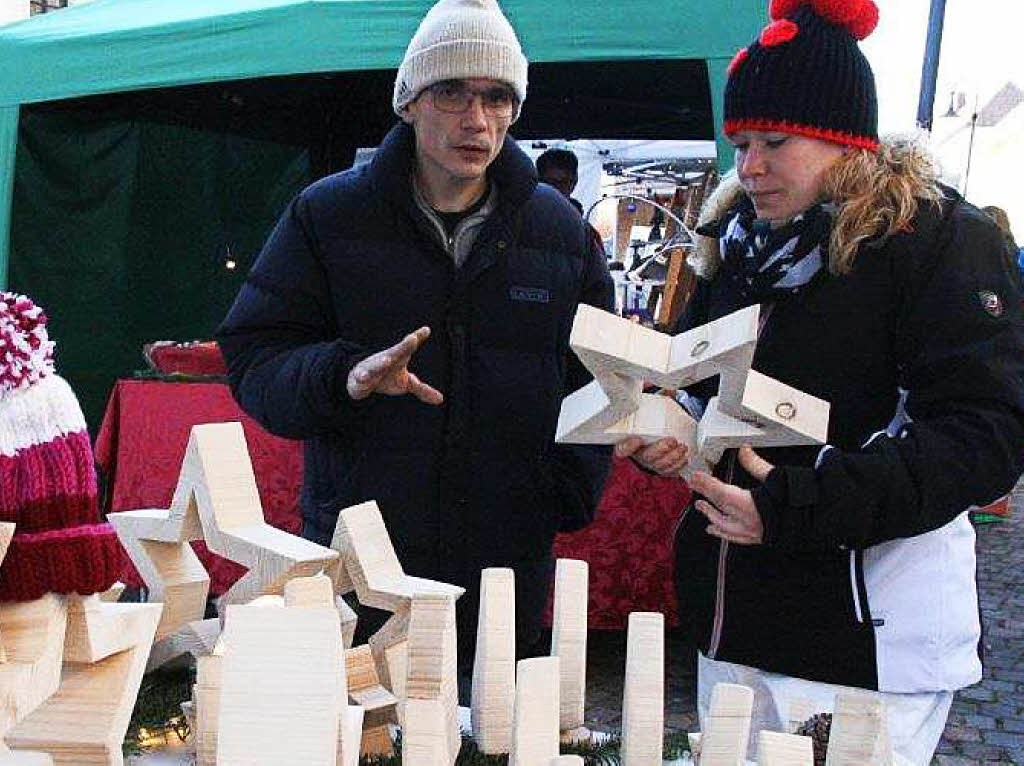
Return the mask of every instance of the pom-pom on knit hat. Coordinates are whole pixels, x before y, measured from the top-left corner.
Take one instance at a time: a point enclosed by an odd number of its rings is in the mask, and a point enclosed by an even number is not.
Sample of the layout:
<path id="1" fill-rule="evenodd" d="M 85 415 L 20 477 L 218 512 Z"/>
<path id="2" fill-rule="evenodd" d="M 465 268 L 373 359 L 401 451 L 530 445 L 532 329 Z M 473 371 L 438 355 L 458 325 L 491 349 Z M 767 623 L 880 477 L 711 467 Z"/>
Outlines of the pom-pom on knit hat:
<path id="1" fill-rule="evenodd" d="M 14 536 L 0 567 L 0 601 L 24 601 L 38 598 L 49 592 L 89 594 L 105 590 L 116 580 L 121 560 L 120 544 L 111 525 L 100 522 L 94 461 L 83 415 L 70 385 L 54 372 L 53 342 L 48 339 L 46 314 L 26 296 L 0 291 L 0 522 L 15 522 Z"/>
<path id="2" fill-rule="evenodd" d="M 444 80 L 455 79 L 488 78 L 504 82 L 514 89 L 520 106 L 527 96 L 527 62 L 514 31 L 495 0 L 439 0 L 424 17 L 408 46 L 396 78 L 393 99 L 393 109 L 398 114 L 426 88 Z M 513 121 L 519 117 L 518 107 Z"/>
<path id="3" fill-rule="evenodd" d="M 870 34 L 878 23 L 878 10 L 873 0 L 772 0 L 770 6 L 771 22 L 752 44 L 738 52 L 729 66 L 724 102 L 726 136 L 745 130 L 798 134 L 849 146 L 877 150 L 879 143 L 877 131 L 877 99 L 873 73 L 857 42 Z"/>

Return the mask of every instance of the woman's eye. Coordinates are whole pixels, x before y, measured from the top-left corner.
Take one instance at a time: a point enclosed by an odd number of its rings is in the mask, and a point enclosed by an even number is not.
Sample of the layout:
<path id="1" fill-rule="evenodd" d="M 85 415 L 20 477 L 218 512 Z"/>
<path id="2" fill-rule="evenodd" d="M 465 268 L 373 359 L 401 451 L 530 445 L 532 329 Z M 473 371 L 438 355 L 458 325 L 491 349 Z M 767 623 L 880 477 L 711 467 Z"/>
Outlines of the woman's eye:
<path id="1" fill-rule="evenodd" d="M 772 139 L 766 141 L 766 145 L 770 148 L 775 149 L 780 147 L 786 142 L 787 138 L 780 138 L 778 139 Z"/>

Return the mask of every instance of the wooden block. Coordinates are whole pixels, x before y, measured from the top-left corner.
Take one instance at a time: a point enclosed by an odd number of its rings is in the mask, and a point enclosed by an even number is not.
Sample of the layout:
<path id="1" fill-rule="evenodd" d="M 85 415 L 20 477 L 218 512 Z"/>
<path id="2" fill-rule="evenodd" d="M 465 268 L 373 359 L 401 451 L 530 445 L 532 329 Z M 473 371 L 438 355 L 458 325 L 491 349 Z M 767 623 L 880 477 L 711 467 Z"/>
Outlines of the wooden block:
<path id="1" fill-rule="evenodd" d="M 760 310 L 757 304 L 725 316 L 672 338 L 666 378 L 652 381 L 664 387 L 678 388 L 687 386 L 714 375 L 720 375 L 718 396 L 723 401 L 723 411 L 737 414 L 744 383 L 752 361 L 756 345 Z"/>
<path id="2" fill-rule="evenodd" d="M 332 538 L 330 548 L 339 554 L 339 558 L 329 564 L 325 572 L 331 579 L 335 594 L 340 596 L 355 591 L 355 585 L 348 573 L 344 560 L 345 533 L 339 517 Z"/>
<path id="3" fill-rule="evenodd" d="M 286 607 L 336 609 L 333 586 L 329 577 L 322 573 L 311 577 L 294 578 L 284 585 L 284 602 Z"/>
<path id="4" fill-rule="evenodd" d="M 147 672 L 163 665 L 175 658 L 190 654 L 196 658 L 213 653 L 221 633 L 221 627 L 219 618 L 211 618 L 187 623 L 176 632 L 154 643 L 147 665 Z"/>
<path id="5" fill-rule="evenodd" d="M 93 664 L 67 664 L 58 690 L 12 729 L 5 738 L 11 749 L 44 751 L 50 754 L 57 765 L 82 766 L 89 764 L 119 766 L 123 763 L 121 747 L 127 730 L 161 612 L 160 604 L 127 604 L 102 604 L 106 611 L 113 610 L 133 614 L 123 621 L 112 615 L 108 617 L 132 632 L 129 649 L 115 653 Z"/>
<path id="6" fill-rule="evenodd" d="M 212 654 L 197 658 L 197 679 L 193 689 L 196 716 L 195 743 L 197 766 L 216 766 L 217 745 L 221 684 L 224 655 Z"/>
<path id="7" fill-rule="evenodd" d="M 143 510 L 108 514 L 108 519 L 114 528 L 122 545 L 147 586 L 150 602 L 163 604 L 163 612 L 157 630 L 157 641 L 175 634 L 182 626 L 190 622 L 203 619 L 209 590 L 209 576 L 190 545 L 189 538 L 195 533 L 201 533 L 196 515 L 194 524 L 189 523 L 184 515 L 172 516 L 170 511 Z"/>
<path id="8" fill-rule="evenodd" d="M 345 660 L 348 698 L 353 704 L 358 705 L 368 712 L 392 708 L 397 704 L 397 698 L 381 684 L 369 645 L 363 645 L 345 652 Z"/>
<path id="9" fill-rule="evenodd" d="M 622 766 L 660 766 L 662 760 L 664 720 L 664 616 L 659 613 L 634 612 L 629 615 L 626 664 L 623 698 L 622 731 Z"/>
<path id="10" fill-rule="evenodd" d="M 691 416 L 672 398 L 655 394 L 641 394 L 639 401 L 639 408 L 621 420 L 608 427 L 605 432 L 608 438 L 607 443 L 615 443 L 629 437 L 641 437 L 647 444 L 663 438 L 673 438 L 689 447 L 691 454 L 696 454 L 698 427 L 698 422 Z"/>
<path id="11" fill-rule="evenodd" d="M 552 630 L 551 655 L 559 657 L 560 677 L 560 731 L 570 731 L 581 727 L 584 722 L 587 645 L 588 589 L 589 571 L 586 561 L 559 558 L 556 564 L 554 603 Z"/>
<path id="12" fill-rule="evenodd" d="M 105 602 L 114 603 L 118 602 L 126 588 L 125 584 L 120 582 L 115 582 L 112 586 L 98 595 L 100 600 Z"/>
<path id="13" fill-rule="evenodd" d="M 51 756 L 47 753 L 23 751 L 8 752 L 0 751 L 0 766 L 53 766 L 54 762 Z"/>
<path id="14" fill-rule="evenodd" d="M 639 378 L 625 378 L 609 372 L 600 380 L 596 379 L 566 397 L 561 405 L 555 439 L 558 443 L 595 443 L 599 444 L 614 443 L 615 438 L 621 440 L 622 436 L 614 437 L 606 433 L 607 429 L 638 409 L 643 380 Z M 610 396 L 605 389 L 609 384 L 617 381 L 618 395 Z"/>
<path id="15" fill-rule="evenodd" d="M 372 712 L 365 712 L 362 724 L 362 735 L 360 751 L 361 757 L 372 759 L 390 757 L 394 755 L 394 744 L 391 732 L 392 723 L 384 713 L 374 711 Z"/>
<path id="16" fill-rule="evenodd" d="M 751 370 L 759 323 L 759 308 L 756 304 L 671 338 L 590 306 L 579 307 L 570 340 L 573 349 L 596 380 L 564 399 L 556 433 L 557 442 L 611 444 L 629 437 L 642 437 L 647 443 L 671 436 L 690 447 L 691 463 L 683 473 L 685 477 L 716 463 L 725 449 L 747 443 L 763 447 L 824 443 L 827 433 L 828 403 Z M 720 393 L 699 425 L 669 398 L 640 394 L 644 379 L 667 389 L 686 386 L 718 374 Z"/>
<path id="17" fill-rule="evenodd" d="M 828 402 L 796 389 L 757 371 L 749 370 L 745 384 L 741 405 L 743 414 L 752 419 L 769 431 L 779 433 L 778 441 L 761 446 L 779 446 L 824 444 L 827 439 L 830 406 Z"/>
<path id="18" fill-rule="evenodd" d="M 0 565 L 2 565 L 4 559 L 15 529 L 16 524 L 8 522 L 0 522 Z M 5 648 L 4 647 L 2 630 L 0 630 L 0 664 L 7 661 Z M 0 737 L 2 737 L 2 729 L 0 729 Z M 2 687 L 0 687 L 0 693 L 2 693 Z M 2 745 L 2 739 L 0 739 L 0 745 Z"/>
<path id="19" fill-rule="evenodd" d="M 876 766 L 892 766 L 894 758 L 886 722 L 885 706 L 880 694 L 850 690 L 837 693 L 825 766 L 852 766 L 856 764 Z"/>
<path id="20" fill-rule="evenodd" d="M 345 568 L 353 584 L 360 604 L 394 612 L 409 604 L 410 599 L 417 593 L 433 593 L 450 594 L 457 599 L 464 592 L 463 588 L 435 581 L 405 575 L 395 552 L 376 502 L 371 501 L 341 510 L 335 534 L 335 541 L 341 551 Z"/>
<path id="21" fill-rule="evenodd" d="M 397 698 L 380 683 L 374 659 L 368 644 L 345 652 L 348 699 L 359 706 L 362 730 L 354 735 L 354 739 L 350 740 L 357 755 L 361 753 L 366 756 L 389 756 L 394 752 L 390 732 L 390 725 L 397 720 Z"/>
<path id="22" fill-rule="evenodd" d="M 414 699 L 407 700 L 406 720 L 403 728 L 402 751 L 402 763 L 411 766 L 453 766 L 459 750 L 452 751 L 448 717 L 445 704 L 439 699 Z"/>
<path id="23" fill-rule="evenodd" d="M 407 668 L 407 641 L 410 613 L 409 607 L 404 607 L 392 615 L 379 630 L 368 639 L 381 683 L 398 697 L 401 703 L 404 699 Z"/>
<path id="24" fill-rule="evenodd" d="M 816 704 L 810 700 L 805 698 L 789 698 L 786 703 L 787 711 L 787 733 L 794 734 L 800 726 L 816 714 L 821 712 Z"/>
<path id="25" fill-rule="evenodd" d="M 1 565 L 5 557 L 15 530 L 15 524 L 11 522 L 0 522 L 0 563 Z"/>
<path id="26" fill-rule="evenodd" d="M 226 648 L 222 676 L 216 750 L 218 766 L 277 766 L 284 763 L 336 766 L 339 722 L 344 704 L 338 678 L 343 662 L 339 620 L 335 609 L 282 609 L 266 607 L 233 605 L 227 608 L 224 637 Z"/>
<path id="27" fill-rule="evenodd" d="M 606 311 L 582 303 L 578 306 L 570 337 L 570 346 L 597 378 L 602 371 L 617 372 L 632 377 L 649 378 L 664 372 L 670 355 L 672 337 Z"/>
<path id="28" fill-rule="evenodd" d="M 644 379 L 662 387 L 677 388 L 720 373 L 724 395 L 738 410 L 742 386 L 753 355 L 757 332 L 758 306 L 753 306 L 673 338 L 589 306 L 581 306 L 577 312 L 571 339 L 572 348 L 595 377 L 594 382 L 565 398 L 560 413 L 555 441 L 575 443 L 614 443 L 631 436 L 638 436 L 649 442 L 671 436 L 692 447 L 696 446 L 696 423 L 673 401 L 665 397 L 640 394 Z"/>
<path id="29" fill-rule="evenodd" d="M 63 597 L 51 593 L 33 601 L 0 603 L 0 634 L 4 641 L 6 661 L 0 664 L 0 742 L 13 725 L 22 720 L 55 692 L 59 685 L 67 620 L 66 602 Z"/>
<path id="30" fill-rule="evenodd" d="M 458 722 L 458 690 L 457 681 L 455 597 L 449 594 L 435 593 L 419 593 L 413 597 L 410 609 L 408 636 L 408 667 L 405 693 L 407 706 L 403 723 L 408 726 L 409 718 L 408 700 L 433 700 L 441 703 L 448 740 L 448 752 L 456 754 L 460 751 L 461 739 Z"/>
<path id="31" fill-rule="evenodd" d="M 279 594 L 288 580 L 318 574 L 339 558 L 336 552 L 273 527 L 265 522 L 256 483 L 241 424 L 236 422 L 196 425 L 192 429 L 170 513 L 198 514 L 205 543 L 211 551 L 247 567 L 249 571 L 220 599 L 219 607 L 222 611 L 227 605 L 248 602 L 262 594 Z"/>
<path id="32" fill-rule="evenodd" d="M 718 683 L 713 689 L 710 708 L 707 719 L 704 723 L 701 740 L 701 766 L 741 766 L 745 765 L 753 704 L 753 692 L 749 687 L 733 684 Z"/>
<path id="33" fill-rule="evenodd" d="M 361 750 L 362 731 L 364 716 L 364 708 L 354 705 L 345 705 L 342 710 L 342 715 L 339 725 L 339 738 L 337 760 L 338 766 L 358 766 Z"/>
<path id="34" fill-rule="evenodd" d="M 810 737 L 761 730 L 758 736 L 758 766 L 813 766 L 814 762 L 813 753 L 813 744 Z"/>
<path id="35" fill-rule="evenodd" d="M 343 644 L 346 649 L 352 648 L 353 641 L 358 619 L 358 615 L 341 596 L 335 596 L 335 606 L 339 610 L 343 640 Z"/>
<path id="36" fill-rule="evenodd" d="M 540 657 L 520 660 L 517 665 L 517 677 L 512 746 L 509 759 L 509 766 L 543 766 L 559 755 L 559 682 L 560 676 L 559 657 Z"/>
<path id="37" fill-rule="evenodd" d="M 471 695 L 471 726 L 474 739 L 482 753 L 501 754 L 510 752 L 515 698 L 515 593 L 514 570 L 507 568 L 486 568 L 481 571 L 480 601 Z"/>
<path id="38" fill-rule="evenodd" d="M 708 403 L 698 426 L 697 441 L 697 451 L 690 454 L 697 454 L 709 464 L 714 465 L 719 461 L 723 452 L 727 449 L 748 444 L 753 445 L 766 430 L 755 423 L 751 423 L 728 414 L 721 411 L 718 397 L 713 397 Z"/>
<path id="39" fill-rule="evenodd" d="M 65 637 L 64 662 L 93 663 L 130 648 L 137 644 L 140 633 L 149 619 L 151 610 L 125 609 L 120 604 L 102 602 L 98 595 L 82 596 L 71 594 L 66 597 L 68 619 Z"/>

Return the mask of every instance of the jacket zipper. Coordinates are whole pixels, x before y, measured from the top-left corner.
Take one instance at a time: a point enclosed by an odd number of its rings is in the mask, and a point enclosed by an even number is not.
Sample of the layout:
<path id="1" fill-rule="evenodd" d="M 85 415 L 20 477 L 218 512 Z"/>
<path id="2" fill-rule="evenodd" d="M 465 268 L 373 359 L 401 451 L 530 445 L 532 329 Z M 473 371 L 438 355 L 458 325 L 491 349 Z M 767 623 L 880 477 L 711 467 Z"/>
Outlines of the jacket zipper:
<path id="1" fill-rule="evenodd" d="M 712 631 L 707 655 L 708 659 L 715 659 L 720 646 L 724 619 L 724 596 L 729 542 L 721 539 L 717 569 L 715 610 Z M 774 307 L 774 303 L 763 305 L 760 312 L 757 334 L 759 340 Z M 737 452 L 731 449 L 729 456 L 729 463 L 727 468 L 725 482 L 731 484 L 734 477 Z"/>
<path id="2" fill-rule="evenodd" d="M 730 543 L 726 540 L 720 540 L 720 545 L 716 583 L 716 596 L 713 626 L 707 654 L 708 659 L 715 659 L 720 645 L 722 629 L 724 620 L 724 594 L 726 574 L 726 567 L 729 548 Z M 731 483 L 733 479 L 736 459 L 736 451 L 729 451 L 729 463 L 726 473 L 725 483 Z"/>

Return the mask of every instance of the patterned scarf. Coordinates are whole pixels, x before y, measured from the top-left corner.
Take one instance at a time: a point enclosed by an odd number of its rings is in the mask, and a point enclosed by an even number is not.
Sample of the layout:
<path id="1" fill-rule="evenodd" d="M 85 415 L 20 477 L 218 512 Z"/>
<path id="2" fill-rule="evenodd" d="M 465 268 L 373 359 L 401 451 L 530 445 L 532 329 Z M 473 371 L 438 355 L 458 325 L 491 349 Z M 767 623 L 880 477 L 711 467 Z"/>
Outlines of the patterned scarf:
<path id="1" fill-rule="evenodd" d="M 719 223 L 720 244 L 723 260 L 723 274 L 749 303 L 773 302 L 796 291 L 810 282 L 821 269 L 827 254 L 827 247 L 835 210 L 834 203 L 816 204 L 778 228 L 769 228 L 768 222 L 757 218 L 752 205 L 746 200 L 738 211 Z"/>

